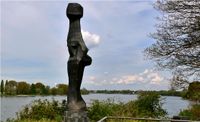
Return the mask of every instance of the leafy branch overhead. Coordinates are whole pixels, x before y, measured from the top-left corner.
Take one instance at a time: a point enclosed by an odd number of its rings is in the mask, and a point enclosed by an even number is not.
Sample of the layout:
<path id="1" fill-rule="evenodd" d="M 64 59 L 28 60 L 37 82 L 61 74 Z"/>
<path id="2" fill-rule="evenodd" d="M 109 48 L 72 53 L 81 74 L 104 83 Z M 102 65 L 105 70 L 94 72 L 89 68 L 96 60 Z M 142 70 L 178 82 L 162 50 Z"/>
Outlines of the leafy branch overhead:
<path id="1" fill-rule="evenodd" d="M 184 78 L 188 80 L 200 80 L 200 6 L 200 0 L 181 0 L 177 1 L 173 0 L 159 0 L 154 5 L 156 9 L 162 13 L 162 17 L 158 18 L 159 22 L 156 26 L 156 32 L 150 35 L 156 40 L 156 43 L 145 49 L 145 53 L 149 59 L 156 61 L 158 67 L 162 69 L 170 69 L 174 73 L 174 77 Z M 178 78 L 173 78 L 176 79 Z"/>

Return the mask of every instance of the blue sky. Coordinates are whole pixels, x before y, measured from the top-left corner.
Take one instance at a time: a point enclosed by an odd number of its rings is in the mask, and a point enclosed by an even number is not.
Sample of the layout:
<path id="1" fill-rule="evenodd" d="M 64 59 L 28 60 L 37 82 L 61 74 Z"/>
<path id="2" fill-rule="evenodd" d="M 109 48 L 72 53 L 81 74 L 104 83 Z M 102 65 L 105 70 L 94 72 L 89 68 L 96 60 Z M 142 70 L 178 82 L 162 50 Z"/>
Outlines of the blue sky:
<path id="1" fill-rule="evenodd" d="M 82 33 L 86 44 L 89 48 L 89 55 L 92 57 L 93 61 L 91 66 L 86 67 L 83 80 L 82 87 L 89 89 L 126 89 L 137 90 L 141 89 L 146 90 L 153 90 L 168 89 L 169 87 L 168 73 L 154 70 L 154 62 L 145 59 L 143 52 L 144 49 L 156 41 L 149 37 L 149 34 L 155 31 L 156 17 L 159 16 L 159 12 L 154 9 L 152 5 L 156 0 L 131 0 L 129 1 L 28 1 L 2 1 L 1 6 L 1 79 L 13 79 L 19 81 L 26 81 L 30 83 L 41 82 L 47 85 L 53 86 L 59 83 L 68 83 L 67 67 L 68 53 L 66 40 L 68 31 L 68 20 L 66 16 L 66 7 L 69 2 L 79 2 L 84 8 L 84 15 L 81 21 Z"/>

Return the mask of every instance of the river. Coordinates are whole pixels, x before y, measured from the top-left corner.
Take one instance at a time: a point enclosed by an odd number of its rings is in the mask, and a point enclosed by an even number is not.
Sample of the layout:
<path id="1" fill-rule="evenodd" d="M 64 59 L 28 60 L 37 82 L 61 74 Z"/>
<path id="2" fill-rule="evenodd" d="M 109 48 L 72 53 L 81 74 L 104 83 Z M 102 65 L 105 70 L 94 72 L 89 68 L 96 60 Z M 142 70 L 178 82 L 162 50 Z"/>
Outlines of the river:
<path id="1" fill-rule="evenodd" d="M 23 107 L 24 106 L 31 103 L 33 101 L 37 99 L 46 99 L 50 100 L 54 99 L 60 101 L 66 99 L 66 96 L 16 96 L 12 97 L 1 97 L 1 121 L 4 121 L 8 118 L 12 118 L 16 117 L 16 112 L 20 111 Z M 180 110 L 185 109 L 189 106 L 190 102 L 191 101 L 185 100 L 184 100 L 180 97 L 164 96 L 162 101 L 163 103 L 163 108 L 168 112 L 168 116 L 171 117 L 178 114 Z M 117 102 L 128 102 L 128 101 L 137 99 L 137 95 L 133 95 L 117 94 L 89 94 L 87 95 L 82 95 L 84 99 L 88 106 L 90 105 L 93 100 L 101 100 L 112 99 Z"/>

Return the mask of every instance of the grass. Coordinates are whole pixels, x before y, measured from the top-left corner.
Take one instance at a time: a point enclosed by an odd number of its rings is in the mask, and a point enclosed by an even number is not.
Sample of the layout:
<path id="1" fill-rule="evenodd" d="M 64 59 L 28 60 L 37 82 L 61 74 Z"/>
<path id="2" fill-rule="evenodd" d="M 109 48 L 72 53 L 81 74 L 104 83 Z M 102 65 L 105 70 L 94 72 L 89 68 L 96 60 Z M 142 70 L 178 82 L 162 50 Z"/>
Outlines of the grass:
<path id="1" fill-rule="evenodd" d="M 131 120 L 121 119 L 115 120 L 117 119 L 109 119 L 105 121 L 108 122 L 157 122 L 159 121 L 149 120 Z"/>
<path id="2" fill-rule="evenodd" d="M 9 120 L 6 122 L 59 122 L 55 120 L 46 119 L 45 118 L 38 120 L 30 119 L 16 120 Z"/>

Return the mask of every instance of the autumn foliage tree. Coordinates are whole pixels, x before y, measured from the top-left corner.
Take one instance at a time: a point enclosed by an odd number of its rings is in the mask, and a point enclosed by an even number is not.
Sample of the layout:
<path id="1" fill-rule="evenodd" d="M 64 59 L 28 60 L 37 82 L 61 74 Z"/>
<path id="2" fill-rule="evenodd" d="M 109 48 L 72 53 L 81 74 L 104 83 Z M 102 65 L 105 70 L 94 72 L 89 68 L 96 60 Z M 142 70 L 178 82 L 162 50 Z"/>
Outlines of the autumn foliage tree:
<path id="1" fill-rule="evenodd" d="M 162 13 L 160 18 L 157 18 L 161 21 L 156 26 L 157 31 L 151 35 L 157 41 L 149 47 L 145 49 L 145 53 L 149 59 L 154 60 L 159 68 L 164 69 L 170 69 L 173 73 L 173 79 L 182 84 L 181 80 L 184 81 L 192 81 L 200 79 L 200 0 L 158 0 L 155 4 L 155 8 Z"/>
<path id="2" fill-rule="evenodd" d="M 29 94 L 30 90 L 30 84 L 27 83 L 23 81 L 22 82 L 18 82 L 17 85 L 17 94 Z"/>

